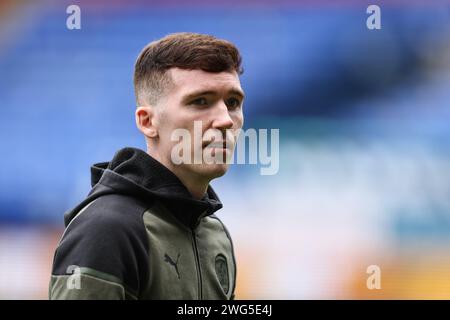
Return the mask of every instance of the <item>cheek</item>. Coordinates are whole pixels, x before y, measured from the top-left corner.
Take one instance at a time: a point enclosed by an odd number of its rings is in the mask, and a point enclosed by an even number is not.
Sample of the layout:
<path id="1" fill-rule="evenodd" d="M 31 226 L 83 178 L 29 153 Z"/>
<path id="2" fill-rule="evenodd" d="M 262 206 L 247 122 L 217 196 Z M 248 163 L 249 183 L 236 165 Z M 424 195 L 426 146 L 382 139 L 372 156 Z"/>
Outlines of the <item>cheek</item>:
<path id="1" fill-rule="evenodd" d="M 235 128 L 242 128 L 244 120 L 243 114 L 242 111 L 232 116 L 232 119 L 234 123 Z"/>
<path id="2" fill-rule="evenodd" d="M 188 134 L 193 141 L 194 131 L 194 121 L 186 118 L 181 112 L 176 113 L 176 112 L 165 118 L 163 123 L 161 123 L 160 129 L 160 138 L 161 144 L 165 146 L 164 148 L 170 150 L 174 145 L 179 144 L 182 139 L 179 137 L 187 134 L 185 130 L 189 132 Z"/>
<path id="3" fill-rule="evenodd" d="M 189 123 L 187 116 L 182 109 L 172 105 L 167 105 L 166 108 L 161 115 L 160 120 L 160 128 L 162 133 L 163 131 L 165 135 L 170 137 L 170 135 L 175 129 L 184 128 L 188 129 L 187 126 Z"/>
<path id="4" fill-rule="evenodd" d="M 190 130 L 193 126 L 194 121 L 197 121 L 204 120 L 204 117 L 201 112 L 198 112 L 198 110 L 193 110 L 186 106 L 179 106 L 181 107 L 174 108 L 172 111 L 171 118 L 172 124 L 178 128 L 184 128 Z"/>

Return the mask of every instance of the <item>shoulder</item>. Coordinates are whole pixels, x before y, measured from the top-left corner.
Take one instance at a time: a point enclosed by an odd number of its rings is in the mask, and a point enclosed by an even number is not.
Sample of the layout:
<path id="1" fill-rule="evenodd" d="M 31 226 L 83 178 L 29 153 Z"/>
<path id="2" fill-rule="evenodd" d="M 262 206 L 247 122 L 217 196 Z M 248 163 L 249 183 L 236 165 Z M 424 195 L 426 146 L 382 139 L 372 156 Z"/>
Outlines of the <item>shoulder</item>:
<path id="1" fill-rule="evenodd" d="M 142 284 L 141 282 L 147 277 L 148 263 L 148 239 L 142 217 L 145 207 L 140 201 L 132 197 L 114 194 L 102 196 L 87 204 L 69 224 L 66 229 L 55 253 L 52 275 L 67 275 L 67 268 L 73 265 L 82 268 L 96 271 L 100 274 L 106 274 L 120 280 L 121 284 L 132 289 L 136 292 Z"/>
<path id="2" fill-rule="evenodd" d="M 68 225 L 65 231 L 59 247 L 64 246 L 67 244 L 72 245 L 74 240 L 88 244 L 95 240 L 95 248 L 99 249 L 103 248 L 114 247 L 118 249 L 128 244 L 133 244 L 141 242 L 145 245 L 146 236 L 145 227 L 143 223 L 142 217 L 145 207 L 141 202 L 132 197 L 114 194 L 99 197 L 86 205 L 73 219 Z"/>
<path id="3" fill-rule="evenodd" d="M 215 222 L 219 227 L 219 228 L 223 230 L 227 236 L 230 242 L 232 243 L 232 240 L 231 235 L 224 223 L 223 223 L 221 219 L 214 214 L 212 214 L 207 217 L 210 220 L 208 221 Z"/>
<path id="4" fill-rule="evenodd" d="M 114 228 L 110 231 L 124 232 L 129 231 L 134 231 L 134 229 L 139 229 L 143 227 L 142 219 L 142 215 L 146 207 L 141 201 L 134 197 L 117 194 L 108 194 L 95 199 L 87 204 L 68 225 L 65 231 L 70 231 L 80 227 L 81 226 L 87 228 L 87 230 L 96 229 L 102 230 L 105 229 Z"/>

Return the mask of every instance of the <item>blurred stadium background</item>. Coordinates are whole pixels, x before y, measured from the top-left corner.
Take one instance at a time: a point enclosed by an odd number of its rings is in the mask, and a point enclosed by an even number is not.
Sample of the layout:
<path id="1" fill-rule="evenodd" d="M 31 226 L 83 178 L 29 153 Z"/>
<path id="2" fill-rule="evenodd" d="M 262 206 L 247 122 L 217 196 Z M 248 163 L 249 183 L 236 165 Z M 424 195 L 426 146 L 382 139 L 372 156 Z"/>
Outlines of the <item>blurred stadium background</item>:
<path id="1" fill-rule="evenodd" d="M 124 146 L 144 147 L 144 141 L 135 126 L 132 75 L 135 58 L 145 44 L 170 32 L 191 31 L 212 34 L 233 41 L 242 50 L 245 72 L 241 80 L 248 97 L 245 104 L 246 128 L 280 128 L 280 171 L 274 176 L 261 176 L 256 165 L 235 165 L 223 179 L 212 182 L 225 206 L 219 213 L 233 235 L 238 264 L 237 299 L 335 299 L 450 298 L 450 2 L 446 1 L 233 1 L 24 1 L 0 0 L 0 299 L 46 299 L 53 253 L 63 230 L 63 213 L 83 198 L 89 190 L 89 168 L 92 163 L 111 159 L 115 151 Z M 366 8 L 370 3 L 381 6 L 381 30 L 368 30 Z M 72 3 L 81 7 L 81 30 L 68 30 L 66 9 Z M 381 270 L 381 290 L 369 290 L 366 286 L 368 265 L 378 265 Z"/>

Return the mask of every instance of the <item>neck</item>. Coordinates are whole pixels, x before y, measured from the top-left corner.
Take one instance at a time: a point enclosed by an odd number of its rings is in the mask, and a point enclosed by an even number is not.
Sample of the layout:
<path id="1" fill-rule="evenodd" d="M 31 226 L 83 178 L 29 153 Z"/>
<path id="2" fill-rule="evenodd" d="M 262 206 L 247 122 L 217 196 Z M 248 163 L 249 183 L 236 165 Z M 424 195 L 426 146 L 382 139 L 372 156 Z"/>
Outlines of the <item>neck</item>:
<path id="1" fill-rule="evenodd" d="M 169 168 L 181 181 L 188 190 L 192 196 L 192 197 L 196 199 L 200 199 L 204 196 L 207 191 L 208 185 L 209 185 L 209 181 L 203 181 L 201 180 L 197 177 L 190 175 L 184 174 L 180 170 L 176 170 L 177 167 L 173 168 Z"/>
<path id="2" fill-rule="evenodd" d="M 187 189 L 194 199 L 200 199 L 206 194 L 209 183 L 209 180 L 199 176 L 186 171 L 180 166 L 176 166 L 170 161 L 156 153 L 147 150 L 148 154 L 161 163 L 173 173 L 174 173 Z"/>

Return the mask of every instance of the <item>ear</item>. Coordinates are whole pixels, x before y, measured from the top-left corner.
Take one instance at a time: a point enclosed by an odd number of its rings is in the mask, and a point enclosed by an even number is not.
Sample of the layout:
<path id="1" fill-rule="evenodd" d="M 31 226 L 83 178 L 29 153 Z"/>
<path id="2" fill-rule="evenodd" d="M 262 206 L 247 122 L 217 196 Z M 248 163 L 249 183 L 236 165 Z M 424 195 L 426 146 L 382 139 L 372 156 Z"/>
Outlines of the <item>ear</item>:
<path id="1" fill-rule="evenodd" d="M 150 138 L 154 138 L 158 137 L 158 129 L 156 123 L 157 123 L 156 118 L 156 114 L 153 106 L 138 106 L 135 112 L 136 127 L 147 137 Z"/>

